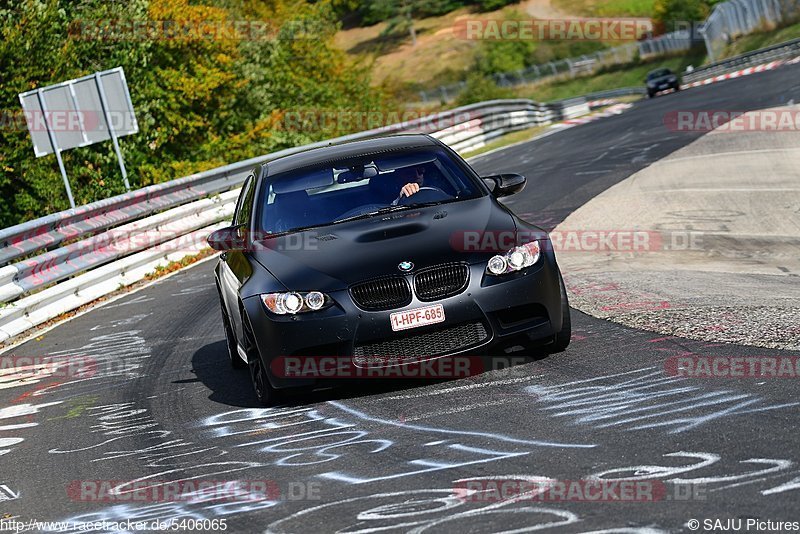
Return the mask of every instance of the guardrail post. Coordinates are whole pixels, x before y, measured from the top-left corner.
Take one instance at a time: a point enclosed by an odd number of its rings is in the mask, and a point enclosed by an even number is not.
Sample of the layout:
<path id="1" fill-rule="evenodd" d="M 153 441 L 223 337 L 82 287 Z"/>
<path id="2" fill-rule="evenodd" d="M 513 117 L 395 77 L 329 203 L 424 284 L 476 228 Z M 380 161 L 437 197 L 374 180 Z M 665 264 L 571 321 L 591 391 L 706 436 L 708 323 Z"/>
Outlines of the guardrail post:
<path id="1" fill-rule="evenodd" d="M 699 32 L 703 39 L 705 44 L 709 62 L 714 63 L 715 61 L 715 57 L 713 48 L 710 37 L 707 32 L 707 29 L 705 23 L 698 28 L 698 32 Z"/>

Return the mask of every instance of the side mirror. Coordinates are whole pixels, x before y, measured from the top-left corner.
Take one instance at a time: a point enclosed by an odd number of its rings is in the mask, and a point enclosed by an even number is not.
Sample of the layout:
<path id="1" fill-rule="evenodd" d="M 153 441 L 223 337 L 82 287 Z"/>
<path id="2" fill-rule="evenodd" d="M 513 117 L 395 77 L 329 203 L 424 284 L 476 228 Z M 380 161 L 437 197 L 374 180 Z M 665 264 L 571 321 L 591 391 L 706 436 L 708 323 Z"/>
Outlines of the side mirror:
<path id="1" fill-rule="evenodd" d="M 213 232 L 208 236 L 207 241 L 211 248 L 218 251 L 241 250 L 245 249 L 245 241 L 243 228 L 239 226 L 232 226 L 219 229 Z"/>
<path id="2" fill-rule="evenodd" d="M 501 174 L 488 176 L 482 178 L 490 189 L 494 197 L 499 198 L 515 194 L 521 191 L 525 188 L 527 180 L 523 175 L 517 174 Z"/>

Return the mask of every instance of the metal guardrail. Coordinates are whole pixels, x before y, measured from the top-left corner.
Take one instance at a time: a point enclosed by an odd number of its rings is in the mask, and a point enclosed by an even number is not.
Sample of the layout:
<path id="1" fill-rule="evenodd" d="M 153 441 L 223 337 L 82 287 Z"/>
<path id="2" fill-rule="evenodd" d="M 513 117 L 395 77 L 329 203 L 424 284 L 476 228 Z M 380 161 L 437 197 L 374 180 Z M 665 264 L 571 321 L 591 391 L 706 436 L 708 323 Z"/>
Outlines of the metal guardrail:
<path id="1" fill-rule="evenodd" d="M 789 41 L 736 56 L 705 66 L 694 69 L 691 73 L 683 73 L 683 83 L 689 84 L 724 74 L 773 61 L 789 59 L 800 56 L 800 38 Z"/>
<path id="2" fill-rule="evenodd" d="M 57 247 L 62 242 L 105 230 L 114 226 L 212 194 L 228 190 L 242 182 L 249 171 L 258 164 L 268 160 L 318 146 L 324 146 L 332 141 L 341 142 L 368 138 L 405 131 L 421 131 L 430 133 L 443 129 L 437 126 L 459 120 L 459 115 L 466 114 L 479 118 L 483 109 L 490 110 L 497 104 L 493 100 L 459 108 L 406 122 L 375 129 L 299 147 L 286 149 L 267 155 L 209 170 L 168 182 L 147 187 L 0 230 L 0 266 L 24 256 L 28 256 L 40 250 Z M 530 100 L 506 101 L 529 105 Z"/>
<path id="3" fill-rule="evenodd" d="M 699 30 L 705 41 L 708 56 L 710 61 L 714 62 L 731 40 L 758 30 L 776 26 L 783 22 L 797 17 L 800 11 L 800 3 L 796 0 L 730 0 L 716 5 Z"/>
<path id="4" fill-rule="evenodd" d="M 580 98 L 544 105 L 528 100 L 498 100 L 479 103 L 401 123 L 281 151 L 199 173 L 163 184 L 156 185 L 0 230 L 0 262 L 6 265 L 0 269 L 0 301 L 7 303 L 0 311 L 0 342 L 139 279 L 161 262 L 176 259 L 203 247 L 205 236 L 232 214 L 238 192 L 236 188 L 255 165 L 286 155 L 336 142 L 345 142 L 397 133 L 429 133 L 460 152 L 480 147 L 493 138 L 509 132 L 576 116 L 589 111 L 586 99 Z"/>

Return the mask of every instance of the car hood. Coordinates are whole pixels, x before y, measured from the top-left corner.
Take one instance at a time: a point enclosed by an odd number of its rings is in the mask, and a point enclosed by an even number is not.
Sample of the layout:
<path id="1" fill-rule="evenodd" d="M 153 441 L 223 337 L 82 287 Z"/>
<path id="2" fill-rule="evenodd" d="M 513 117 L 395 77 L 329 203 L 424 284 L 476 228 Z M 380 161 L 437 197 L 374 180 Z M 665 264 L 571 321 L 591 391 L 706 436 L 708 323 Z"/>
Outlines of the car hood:
<path id="1" fill-rule="evenodd" d="M 677 80 L 677 76 L 673 74 L 669 75 L 667 75 L 656 78 L 651 79 L 648 83 L 654 85 L 655 85 L 667 82 L 672 82 Z"/>
<path id="2" fill-rule="evenodd" d="M 516 228 L 514 217 L 488 197 L 397 212 L 365 219 L 346 222 L 259 241 L 252 253 L 254 258 L 288 289 L 300 291 L 308 290 L 331 291 L 344 289 L 357 282 L 380 276 L 402 273 L 398 266 L 402 262 L 413 262 L 415 271 L 425 267 L 448 262 L 461 262 L 474 263 L 488 260 L 501 246 L 505 251 L 512 246 Z"/>

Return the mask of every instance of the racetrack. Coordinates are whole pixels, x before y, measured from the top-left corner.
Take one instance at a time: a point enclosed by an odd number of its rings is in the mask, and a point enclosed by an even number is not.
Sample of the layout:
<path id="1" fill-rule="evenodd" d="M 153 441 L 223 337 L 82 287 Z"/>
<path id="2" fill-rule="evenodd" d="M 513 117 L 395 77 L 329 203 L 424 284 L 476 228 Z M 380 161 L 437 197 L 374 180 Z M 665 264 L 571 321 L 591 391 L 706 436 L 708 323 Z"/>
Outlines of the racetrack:
<path id="1" fill-rule="evenodd" d="M 540 528 L 570 532 L 609 531 L 682 531 L 689 519 L 746 518 L 796 521 L 800 479 L 800 449 L 795 432 L 800 422 L 798 379 L 677 379 L 665 372 L 667 359 L 688 354 L 720 356 L 796 356 L 800 353 L 670 338 L 628 328 L 573 311 L 573 343 L 565 353 L 528 358 L 525 363 L 460 380 L 430 384 L 375 384 L 363 389 L 320 393 L 284 408 L 258 409 L 247 374 L 229 368 L 210 261 L 206 262 L 75 319 L 12 350 L 16 356 L 70 356 L 99 362 L 98 373 L 84 378 L 39 374 L 0 376 L 1 512 L 22 520 L 127 521 L 188 517 L 225 518 L 232 532 L 520 532 Z M 747 110 L 778 106 L 800 97 L 800 66 L 794 66 L 641 102 L 622 115 L 579 126 L 478 158 L 473 164 L 480 173 L 519 172 L 529 177 L 529 186 L 508 204 L 527 219 L 550 229 L 599 193 L 696 139 L 700 134 L 669 132 L 662 120 L 667 111 L 688 109 Z M 487 477 L 499 480 L 542 477 L 568 482 L 594 477 L 655 480 L 656 501 L 616 502 L 521 498 L 485 501 L 456 490 L 461 487 L 485 487 Z M 275 490 L 267 497 L 219 502 L 201 498 L 176 502 L 133 493 L 127 501 L 95 502 L 84 481 L 112 481 L 115 486 L 139 478 L 157 484 L 179 479 L 265 481 Z M 688 499 L 675 494 L 693 483 Z"/>

